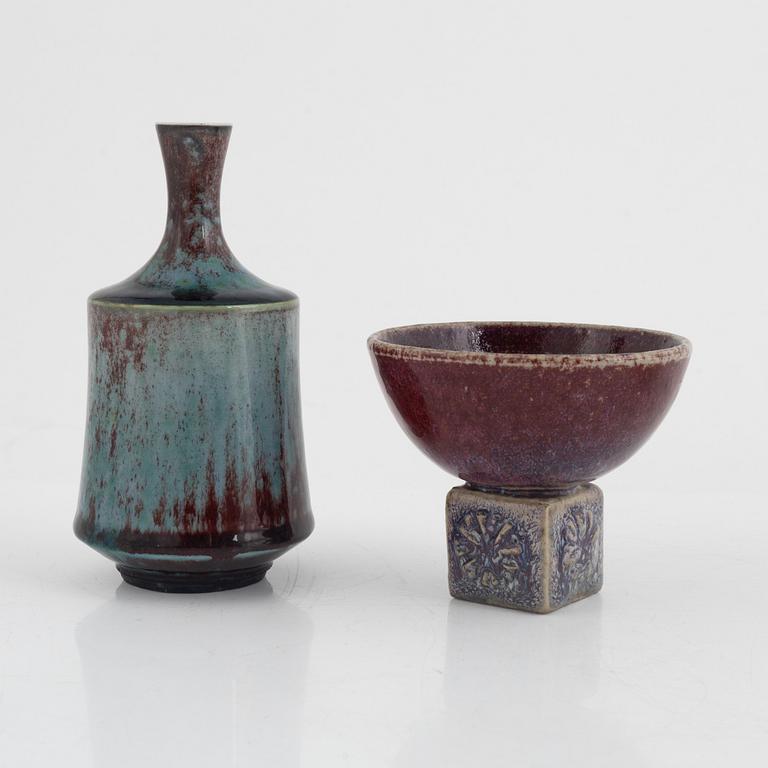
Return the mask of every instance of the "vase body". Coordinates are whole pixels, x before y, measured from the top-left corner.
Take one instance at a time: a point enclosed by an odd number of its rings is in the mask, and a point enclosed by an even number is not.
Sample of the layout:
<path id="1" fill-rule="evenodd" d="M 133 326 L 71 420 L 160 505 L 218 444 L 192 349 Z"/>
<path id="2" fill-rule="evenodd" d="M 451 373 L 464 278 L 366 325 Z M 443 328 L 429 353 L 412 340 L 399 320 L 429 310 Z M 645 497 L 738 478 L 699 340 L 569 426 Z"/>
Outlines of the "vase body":
<path id="1" fill-rule="evenodd" d="M 75 530 L 78 537 L 115 562 L 126 581 L 152 590 L 192 592 L 228 589 L 259 581 L 275 558 L 309 535 L 313 527 L 304 460 L 298 373 L 298 301 L 294 294 L 261 281 L 242 267 L 228 249 L 221 231 L 218 202 L 222 168 L 230 131 L 228 126 L 158 126 L 168 182 L 169 202 L 165 236 L 156 254 L 138 273 L 122 283 L 94 294 L 89 298 L 89 396 L 84 459 Z"/>

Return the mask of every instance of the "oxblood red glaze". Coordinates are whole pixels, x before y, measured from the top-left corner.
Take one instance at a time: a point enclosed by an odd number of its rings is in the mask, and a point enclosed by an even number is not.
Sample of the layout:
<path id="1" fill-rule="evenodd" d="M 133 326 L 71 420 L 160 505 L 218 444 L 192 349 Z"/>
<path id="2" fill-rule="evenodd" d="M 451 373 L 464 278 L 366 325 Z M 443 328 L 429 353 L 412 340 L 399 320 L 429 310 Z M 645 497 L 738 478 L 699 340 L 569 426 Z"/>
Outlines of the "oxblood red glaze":
<path id="1" fill-rule="evenodd" d="M 468 482 L 481 487 L 517 489 L 565 489 L 595 479 L 625 462 L 649 437 L 662 420 L 677 394 L 690 354 L 690 343 L 680 336 L 631 328 L 533 323 L 454 323 L 389 329 L 370 336 L 369 346 L 377 373 L 393 412 L 414 442 L 441 467 Z"/>

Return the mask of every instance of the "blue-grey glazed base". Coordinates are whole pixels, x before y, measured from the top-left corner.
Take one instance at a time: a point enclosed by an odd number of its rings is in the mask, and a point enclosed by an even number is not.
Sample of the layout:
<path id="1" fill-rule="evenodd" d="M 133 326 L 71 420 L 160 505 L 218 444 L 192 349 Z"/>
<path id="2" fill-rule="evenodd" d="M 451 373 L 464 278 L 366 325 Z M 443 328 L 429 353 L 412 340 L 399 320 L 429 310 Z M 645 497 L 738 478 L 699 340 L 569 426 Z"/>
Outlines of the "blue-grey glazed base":
<path id="1" fill-rule="evenodd" d="M 143 586 L 168 591 L 213 591 L 260 579 L 274 559 L 308 536 L 313 527 L 304 462 L 298 378 L 298 308 L 295 300 L 273 304 L 207 307 L 120 304 L 92 300 L 89 304 L 89 402 L 83 471 L 75 527 L 78 537 L 116 563 L 128 582 L 136 583 L 146 571 Z M 165 586 L 153 573 L 168 573 Z M 185 581 L 174 575 L 191 574 Z"/>
<path id="2" fill-rule="evenodd" d="M 531 497 L 485 492 L 463 486 L 452 489 L 447 496 L 446 511 L 450 592 L 455 598 L 492 605 L 540 613 L 547 613 L 600 591 L 603 580 L 603 495 L 596 485 L 589 483 L 557 497 Z"/>

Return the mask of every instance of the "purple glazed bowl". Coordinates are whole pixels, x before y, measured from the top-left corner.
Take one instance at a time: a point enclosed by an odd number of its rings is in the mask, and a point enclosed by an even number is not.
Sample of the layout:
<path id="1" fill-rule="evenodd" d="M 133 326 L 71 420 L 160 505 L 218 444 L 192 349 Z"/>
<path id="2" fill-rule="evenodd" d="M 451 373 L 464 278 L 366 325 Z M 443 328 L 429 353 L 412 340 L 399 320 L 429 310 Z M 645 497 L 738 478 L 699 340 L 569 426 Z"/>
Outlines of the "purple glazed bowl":
<path id="1" fill-rule="evenodd" d="M 494 322 L 466 322 L 409 326 L 383 330 L 369 337 L 368 344 L 380 382 L 399 423 L 419 448 L 444 469 L 479 489 L 530 492 L 558 492 L 589 482 L 622 464 L 644 443 L 661 422 L 677 394 L 692 349 L 688 339 L 668 333 L 624 327 L 566 324 Z"/>

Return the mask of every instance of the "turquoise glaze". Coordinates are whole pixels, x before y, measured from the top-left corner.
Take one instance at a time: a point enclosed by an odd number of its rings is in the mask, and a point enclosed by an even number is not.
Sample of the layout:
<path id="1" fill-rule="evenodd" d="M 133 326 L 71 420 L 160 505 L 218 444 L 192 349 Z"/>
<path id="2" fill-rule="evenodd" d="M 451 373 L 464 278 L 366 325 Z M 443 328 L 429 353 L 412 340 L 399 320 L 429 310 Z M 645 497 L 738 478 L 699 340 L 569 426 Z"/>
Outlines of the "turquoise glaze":
<path id="1" fill-rule="evenodd" d="M 204 591 L 229 588 L 259 580 L 275 558 L 309 535 L 314 525 L 309 503 L 302 437 L 298 363 L 298 302 L 292 293 L 274 287 L 249 274 L 233 257 L 223 240 L 218 212 L 218 183 L 229 131 L 217 126 L 159 127 L 169 181 L 169 213 L 164 240 L 150 263 L 123 284 L 95 293 L 89 301 L 89 402 L 83 469 L 75 528 L 78 537 L 115 562 L 128 582 L 162 591 Z"/>

